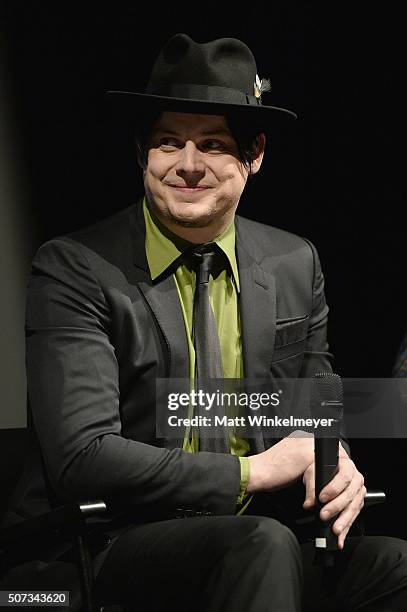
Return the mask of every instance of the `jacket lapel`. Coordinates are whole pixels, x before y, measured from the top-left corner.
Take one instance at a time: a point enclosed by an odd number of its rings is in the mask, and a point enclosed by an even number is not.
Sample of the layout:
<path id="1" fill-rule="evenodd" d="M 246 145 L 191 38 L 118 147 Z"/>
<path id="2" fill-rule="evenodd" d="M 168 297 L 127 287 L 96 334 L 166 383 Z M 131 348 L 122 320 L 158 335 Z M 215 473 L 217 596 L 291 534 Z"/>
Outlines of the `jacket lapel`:
<path id="1" fill-rule="evenodd" d="M 189 378 L 189 352 L 186 335 L 184 321 L 175 282 L 171 271 L 166 277 L 158 281 L 153 285 L 146 282 L 138 282 L 139 286 L 153 313 L 160 327 L 166 342 L 167 350 L 168 362 L 166 370 L 166 377 L 171 378 Z"/>
<path id="2" fill-rule="evenodd" d="M 132 220 L 132 230 L 134 254 L 134 262 L 136 269 L 136 283 L 143 294 L 160 329 L 165 342 L 165 348 L 163 357 L 165 361 L 165 378 L 189 380 L 189 352 L 183 316 L 176 286 L 171 269 L 169 269 L 153 282 L 150 275 L 145 249 L 145 224 L 141 201 L 136 206 Z M 183 438 L 170 437 L 162 440 L 163 446 L 167 448 L 183 448 Z M 161 403 L 162 399 L 156 398 L 156 402 Z"/>
<path id="3" fill-rule="evenodd" d="M 244 219 L 236 215 L 236 245 L 240 284 L 240 310 L 245 378 L 257 378 L 270 379 L 271 362 L 274 349 L 276 325 L 276 285 L 274 276 L 262 268 L 259 263 L 263 255 L 248 233 L 244 232 Z"/>
<path id="4" fill-rule="evenodd" d="M 146 234 L 142 203 L 141 201 L 136 205 L 132 221 L 132 230 L 134 254 L 134 262 L 138 270 L 138 276 L 137 283 L 151 309 L 162 332 L 167 349 L 166 378 L 189 378 L 189 371 L 188 346 L 183 316 L 176 286 L 171 269 L 169 269 L 153 282 L 150 276 L 145 250 L 145 238 Z"/>

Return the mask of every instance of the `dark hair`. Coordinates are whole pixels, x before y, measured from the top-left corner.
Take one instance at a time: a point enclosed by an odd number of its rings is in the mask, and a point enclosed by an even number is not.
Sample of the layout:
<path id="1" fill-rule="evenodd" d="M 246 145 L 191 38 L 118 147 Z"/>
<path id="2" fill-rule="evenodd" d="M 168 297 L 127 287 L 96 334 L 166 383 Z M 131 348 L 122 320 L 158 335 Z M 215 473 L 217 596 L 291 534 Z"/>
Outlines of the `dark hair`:
<path id="1" fill-rule="evenodd" d="M 251 125 L 247 125 L 235 114 L 228 113 L 225 117 L 229 128 L 238 148 L 240 160 L 249 171 L 249 179 L 253 176 L 251 173 L 251 167 L 253 162 L 257 155 L 257 149 L 259 142 L 259 137 L 262 131 L 260 128 Z M 137 157 L 140 165 L 145 168 L 147 164 L 147 142 L 153 125 L 160 115 L 162 111 L 151 111 L 148 114 L 144 114 L 138 123 L 135 140 L 136 144 Z"/>
<path id="2" fill-rule="evenodd" d="M 226 118 L 230 131 L 237 144 L 240 156 L 240 160 L 249 171 L 249 179 L 254 177 L 251 173 L 252 164 L 258 153 L 259 137 L 262 132 L 261 128 L 245 123 L 240 116 L 232 114 L 228 114 Z"/>

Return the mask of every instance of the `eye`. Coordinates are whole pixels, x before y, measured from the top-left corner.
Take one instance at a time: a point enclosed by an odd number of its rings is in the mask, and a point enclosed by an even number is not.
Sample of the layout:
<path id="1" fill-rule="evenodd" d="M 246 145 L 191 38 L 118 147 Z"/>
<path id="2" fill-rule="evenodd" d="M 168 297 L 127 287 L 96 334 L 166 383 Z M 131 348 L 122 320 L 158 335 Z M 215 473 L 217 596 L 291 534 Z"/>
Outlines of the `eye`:
<path id="1" fill-rule="evenodd" d="M 203 144 L 203 148 L 212 151 L 220 150 L 224 150 L 226 147 L 225 143 L 219 140 L 213 139 L 209 139 L 211 140 L 206 140 Z"/>
<path id="2" fill-rule="evenodd" d="M 180 147 L 182 145 L 175 138 L 171 137 L 163 137 L 159 139 L 159 147 L 164 150 L 173 150 Z"/>

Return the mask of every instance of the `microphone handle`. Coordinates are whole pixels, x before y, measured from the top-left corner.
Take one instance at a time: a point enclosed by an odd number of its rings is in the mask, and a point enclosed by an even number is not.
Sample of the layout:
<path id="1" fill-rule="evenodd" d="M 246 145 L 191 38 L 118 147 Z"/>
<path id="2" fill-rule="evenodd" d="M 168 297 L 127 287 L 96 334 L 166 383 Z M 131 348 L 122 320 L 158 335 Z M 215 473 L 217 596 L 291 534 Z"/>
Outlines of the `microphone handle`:
<path id="1" fill-rule="evenodd" d="M 315 437 L 315 488 L 316 502 L 315 525 L 315 534 L 316 562 L 321 565 L 328 566 L 332 566 L 334 562 L 334 556 L 331 554 L 338 549 L 337 542 L 338 537 L 331 529 L 337 517 L 333 517 L 327 521 L 322 521 L 319 515 L 323 505 L 319 500 L 319 495 L 322 490 L 334 477 L 338 469 L 339 438 L 335 437 L 329 438 L 321 438 Z"/>

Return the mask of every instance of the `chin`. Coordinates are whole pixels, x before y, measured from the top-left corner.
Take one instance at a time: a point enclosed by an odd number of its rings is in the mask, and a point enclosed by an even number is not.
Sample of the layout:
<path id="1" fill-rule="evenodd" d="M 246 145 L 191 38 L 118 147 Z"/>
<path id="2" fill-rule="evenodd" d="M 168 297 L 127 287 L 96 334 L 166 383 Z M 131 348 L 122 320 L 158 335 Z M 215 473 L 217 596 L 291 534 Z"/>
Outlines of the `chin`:
<path id="1" fill-rule="evenodd" d="M 184 210 L 182 205 L 174 207 L 173 211 L 169 210 L 169 217 L 173 223 L 185 227 L 205 227 L 217 221 L 219 214 L 215 206 L 198 204 L 196 203 L 185 203 L 188 207 L 189 210 Z"/>
<path id="2" fill-rule="evenodd" d="M 198 219 L 196 220 L 182 220 L 177 219 L 172 221 L 177 225 L 181 227 L 190 228 L 204 228 L 209 226 L 213 223 L 213 219 L 207 220 Z"/>
<path id="3" fill-rule="evenodd" d="M 213 214 L 201 215 L 194 217 L 190 217 L 170 214 L 169 218 L 171 222 L 179 226 L 185 227 L 189 227 L 202 228 L 207 227 L 212 224 L 216 221 Z"/>

